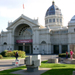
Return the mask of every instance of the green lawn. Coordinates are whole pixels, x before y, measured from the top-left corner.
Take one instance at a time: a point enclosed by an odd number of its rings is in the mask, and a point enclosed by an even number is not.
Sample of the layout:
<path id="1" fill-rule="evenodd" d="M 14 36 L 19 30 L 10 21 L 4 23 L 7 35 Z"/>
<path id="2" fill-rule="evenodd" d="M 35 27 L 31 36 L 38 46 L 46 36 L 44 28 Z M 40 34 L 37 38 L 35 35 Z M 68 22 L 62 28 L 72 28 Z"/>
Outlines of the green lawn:
<path id="1" fill-rule="evenodd" d="M 41 63 L 41 66 L 40 66 L 41 68 L 53 68 L 51 70 L 49 70 L 44 73 L 40 75 L 72 75 L 73 71 L 75 71 L 75 64 L 54 64 L 54 63 L 46 63 L 47 61 L 44 61 Z M 10 74 L 10 72 L 17 71 L 17 70 L 20 70 L 26 68 L 26 66 L 21 66 L 21 67 L 13 68 L 13 69 L 9 69 L 10 70 L 0 71 L 0 75 L 16 75 L 16 74 Z M 19 75 L 17 74 L 17 75 Z"/>
<path id="2" fill-rule="evenodd" d="M 72 75 L 73 71 L 75 71 L 75 64 L 58 64 L 50 63 L 42 62 L 42 65 L 39 67 L 41 67 L 45 68 L 43 67 L 48 68 L 52 68 L 52 69 L 40 75 Z"/>

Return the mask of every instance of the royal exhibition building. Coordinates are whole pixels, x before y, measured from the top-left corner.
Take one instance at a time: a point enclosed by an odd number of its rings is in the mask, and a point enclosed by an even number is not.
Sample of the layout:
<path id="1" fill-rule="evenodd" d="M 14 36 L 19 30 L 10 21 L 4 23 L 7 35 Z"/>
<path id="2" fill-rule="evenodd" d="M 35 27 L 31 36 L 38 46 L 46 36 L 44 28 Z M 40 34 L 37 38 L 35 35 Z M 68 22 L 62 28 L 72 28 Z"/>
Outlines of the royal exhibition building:
<path id="1" fill-rule="evenodd" d="M 60 9 L 56 6 L 54 1 L 53 1 L 51 6 L 47 9 L 45 16 L 45 26 L 39 24 L 38 19 L 31 19 L 28 17 L 24 15 L 23 14 L 14 21 L 12 22 L 8 22 L 8 24 L 7 31 L 1 31 L 0 36 L 0 52 L 4 51 L 5 50 L 20 50 L 24 51 L 28 54 L 43 54 L 41 53 L 48 54 L 54 54 L 65 53 L 67 50 L 69 53 L 71 45 L 74 45 L 75 43 L 75 16 L 73 16 L 71 20 L 68 22 L 68 26 L 63 26 L 63 16 Z"/>

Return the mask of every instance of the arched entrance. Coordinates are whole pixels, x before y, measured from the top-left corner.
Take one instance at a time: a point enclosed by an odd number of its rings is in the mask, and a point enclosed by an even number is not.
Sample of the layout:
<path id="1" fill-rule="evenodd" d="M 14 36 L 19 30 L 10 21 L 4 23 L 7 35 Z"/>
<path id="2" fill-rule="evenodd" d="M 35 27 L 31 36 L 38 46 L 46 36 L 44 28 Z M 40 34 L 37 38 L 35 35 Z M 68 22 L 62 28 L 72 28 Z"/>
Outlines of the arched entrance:
<path id="1" fill-rule="evenodd" d="M 14 34 L 14 36 L 15 46 L 14 46 L 16 50 L 21 50 L 26 52 L 26 54 L 32 54 L 33 53 L 32 48 L 32 40 L 33 42 L 32 37 L 32 30 L 30 26 L 26 24 L 20 24 L 20 25 L 16 27 Z"/>

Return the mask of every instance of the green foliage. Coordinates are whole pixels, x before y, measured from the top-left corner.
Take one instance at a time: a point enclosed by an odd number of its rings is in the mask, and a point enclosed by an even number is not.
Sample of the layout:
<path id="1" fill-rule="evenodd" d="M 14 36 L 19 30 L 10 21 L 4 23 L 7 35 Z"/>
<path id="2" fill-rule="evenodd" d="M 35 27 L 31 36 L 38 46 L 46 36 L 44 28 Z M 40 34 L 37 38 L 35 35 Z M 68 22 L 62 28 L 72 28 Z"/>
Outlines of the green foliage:
<path id="1" fill-rule="evenodd" d="M 15 57 L 15 53 L 18 52 L 19 57 L 24 58 L 25 56 L 25 52 L 20 50 L 16 50 L 10 51 L 6 50 L 4 51 L 0 54 L 4 57 Z"/>
<path id="2" fill-rule="evenodd" d="M 4 58 L 5 57 L 5 53 L 9 50 L 3 50 L 5 51 L 1 52 L 1 54 Z"/>
<path id="3" fill-rule="evenodd" d="M 66 57 L 66 53 L 62 53 L 57 56 L 61 57 Z M 68 57 L 70 57 L 70 53 L 68 53 Z"/>
<path id="4" fill-rule="evenodd" d="M 20 57 L 22 58 L 25 57 L 25 52 L 23 51 L 18 51 L 19 58 Z"/>
<path id="5" fill-rule="evenodd" d="M 4 58 L 2 57 L 4 56 L 0 55 L 0 59 Z"/>
<path id="6" fill-rule="evenodd" d="M 13 50 L 13 55 L 15 58 L 15 53 L 19 51 L 17 50 Z"/>
<path id="7" fill-rule="evenodd" d="M 46 63 L 48 62 L 44 63 L 42 62 L 40 67 L 43 68 L 51 68 L 51 69 L 47 71 L 40 75 L 72 75 L 72 74 L 75 69 L 75 65 L 73 64 L 60 64 L 50 63 Z"/>
<path id="8" fill-rule="evenodd" d="M 6 57 L 12 57 L 13 56 L 13 52 L 11 51 L 7 51 L 5 54 Z"/>

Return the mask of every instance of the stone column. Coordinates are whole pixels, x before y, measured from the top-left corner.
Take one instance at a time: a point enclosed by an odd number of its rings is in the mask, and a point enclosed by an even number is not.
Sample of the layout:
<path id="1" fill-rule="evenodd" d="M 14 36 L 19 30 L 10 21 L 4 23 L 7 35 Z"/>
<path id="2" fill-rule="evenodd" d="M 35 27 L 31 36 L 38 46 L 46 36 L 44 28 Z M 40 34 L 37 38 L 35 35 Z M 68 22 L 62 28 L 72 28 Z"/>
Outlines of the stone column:
<path id="1" fill-rule="evenodd" d="M 62 53 L 62 48 L 60 44 L 59 47 L 59 53 Z"/>
<path id="2" fill-rule="evenodd" d="M 70 44 L 68 44 L 68 52 L 70 52 Z"/>
<path id="3" fill-rule="evenodd" d="M 51 44 L 48 45 L 49 51 L 49 53 L 50 55 L 52 50 L 51 49 Z"/>

